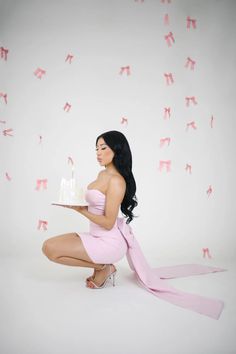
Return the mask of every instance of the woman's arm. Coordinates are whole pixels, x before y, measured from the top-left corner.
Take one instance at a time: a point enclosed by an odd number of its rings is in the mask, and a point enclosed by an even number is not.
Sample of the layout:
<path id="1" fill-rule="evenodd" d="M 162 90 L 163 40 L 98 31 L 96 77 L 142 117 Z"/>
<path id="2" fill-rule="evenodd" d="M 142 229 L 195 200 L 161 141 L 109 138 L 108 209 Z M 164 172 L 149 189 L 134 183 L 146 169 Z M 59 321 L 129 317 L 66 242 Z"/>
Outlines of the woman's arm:
<path id="1" fill-rule="evenodd" d="M 91 221 L 103 227 L 108 230 L 112 229 L 118 216 L 120 205 L 122 202 L 125 194 L 126 186 L 125 181 L 123 181 L 117 176 L 112 176 L 110 179 L 106 195 L 105 211 L 104 215 L 97 215 L 92 213 L 88 211 L 87 206 L 86 208 L 82 207 L 76 207 L 76 210 L 86 217 Z"/>

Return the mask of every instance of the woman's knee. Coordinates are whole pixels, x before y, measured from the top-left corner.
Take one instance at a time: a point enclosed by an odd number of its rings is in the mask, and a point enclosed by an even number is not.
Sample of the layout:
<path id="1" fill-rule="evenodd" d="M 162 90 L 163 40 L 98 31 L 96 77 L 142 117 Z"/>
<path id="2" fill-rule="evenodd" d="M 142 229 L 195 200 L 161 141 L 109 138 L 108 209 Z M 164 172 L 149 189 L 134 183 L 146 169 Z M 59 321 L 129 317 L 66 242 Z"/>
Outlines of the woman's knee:
<path id="1" fill-rule="evenodd" d="M 55 255 L 53 244 L 51 240 L 49 239 L 48 239 L 44 241 L 42 247 L 42 251 L 49 259 L 53 259 Z"/>

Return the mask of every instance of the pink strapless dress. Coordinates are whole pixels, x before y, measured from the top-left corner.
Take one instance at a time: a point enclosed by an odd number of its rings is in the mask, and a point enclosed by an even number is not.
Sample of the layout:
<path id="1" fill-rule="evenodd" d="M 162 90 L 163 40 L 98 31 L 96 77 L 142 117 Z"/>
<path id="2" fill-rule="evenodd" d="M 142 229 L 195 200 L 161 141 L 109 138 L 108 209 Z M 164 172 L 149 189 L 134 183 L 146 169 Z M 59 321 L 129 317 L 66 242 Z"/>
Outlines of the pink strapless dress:
<path id="1" fill-rule="evenodd" d="M 80 232 L 78 233 L 81 238 L 85 248 L 88 254 L 92 260 L 96 263 L 107 264 L 111 264 L 117 262 L 124 257 L 127 251 L 127 246 L 126 242 L 121 233 L 118 227 L 118 219 L 117 219 L 112 229 L 108 230 L 90 221 L 89 232 Z M 85 200 L 89 203 L 88 210 L 90 212 L 97 215 L 104 215 L 105 203 L 106 195 L 96 189 L 86 189 Z"/>
<path id="2" fill-rule="evenodd" d="M 165 279 L 175 278 L 225 271 L 226 269 L 215 267 L 196 264 L 188 264 L 165 267 L 151 268 L 143 254 L 138 242 L 133 233 L 130 225 L 125 223 L 127 219 L 118 217 L 114 226 L 110 231 L 90 221 L 90 227 L 89 232 L 79 232 L 80 236 L 88 254 L 95 263 L 109 264 L 117 262 L 126 255 L 127 260 L 131 269 L 142 286 L 148 291 L 159 298 L 179 306 L 199 313 L 215 319 L 219 318 L 225 304 L 221 300 L 204 297 L 196 294 L 192 294 L 181 291 L 169 285 Z M 92 213 L 100 215 L 104 214 L 106 196 L 97 189 L 87 189 L 85 197 L 87 202 L 89 203 L 88 210 Z"/>

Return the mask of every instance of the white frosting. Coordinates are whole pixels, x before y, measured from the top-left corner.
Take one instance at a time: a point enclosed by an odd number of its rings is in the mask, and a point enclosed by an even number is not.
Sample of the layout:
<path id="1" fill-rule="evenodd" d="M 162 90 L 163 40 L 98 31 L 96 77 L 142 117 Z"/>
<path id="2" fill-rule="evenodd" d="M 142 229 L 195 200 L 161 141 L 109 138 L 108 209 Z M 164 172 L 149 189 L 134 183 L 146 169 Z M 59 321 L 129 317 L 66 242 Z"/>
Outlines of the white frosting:
<path id="1" fill-rule="evenodd" d="M 79 187 L 79 185 L 76 179 L 74 178 L 67 180 L 64 178 L 62 178 L 60 187 L 59 198 L 59 203 L 71 204 L 82 204 L 86 203 L 83 188 Z"/>

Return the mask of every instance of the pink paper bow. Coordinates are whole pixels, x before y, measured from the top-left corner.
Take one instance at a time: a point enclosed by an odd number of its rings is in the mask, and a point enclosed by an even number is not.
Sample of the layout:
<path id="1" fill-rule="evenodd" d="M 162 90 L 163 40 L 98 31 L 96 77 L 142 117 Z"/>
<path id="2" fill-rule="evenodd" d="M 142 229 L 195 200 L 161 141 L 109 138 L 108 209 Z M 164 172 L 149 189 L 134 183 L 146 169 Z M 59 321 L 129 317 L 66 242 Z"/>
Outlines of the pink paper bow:
<path id="1" fill-rule="evenodd" d="M 37 68 L 34 73 L 35 76 L 40 79 L 42 78 L 42 76 L 46 74 L 46 71 L 41 68 Z"/>
<path id="2" fill-rule="evenodd" d="M 190 104 L 190 102 L 191 100 L 194 105 L 198 104 L 197 103 L 195 96 L 191 96 L 193 97 L 185 97 L 186 102 L 186 106 L 189 106 Z"/>
<path id="3" fill-rule="evenodd" d="M 188 170 L 191 175 L 192 171 L 192 166 L 188 164 L 186 164 L 186 167 L 185 169 L 187 172 Z"/>
<path id="4" fill-rule="evenodd" d="M 164 22 L 163 20 L 164 24 L 165 25 L 169 25 L 169 16 L 170 15 L 166 14 L 164 16 Z"/>
<path id="5" fill-rule="evenodd" d="M 204 248 L 202 249 L 203 253 L 203 257 L 205 258 L 207 254 L 208 258 L 212 258 L 209 252 L 209 249 L 208 248 Z"/>
<path id="6" fill-rule="evenodd" d="M 71 108 L 71 103 L 70 105 L 67 101 L 63 109 L 68 112 L 69 112 Z"/>
<path id="7" fill-rule="evenodd" d="M 128 119 L 123 117 L 122 118 L 121 124 L 125 124 L 125 122 L 127 127 L 128 123 Z"/>
<path id="8" fill-rule="evenodd" d="M 196 121 L 191 121 L 193 122 L 187 123 L 186 128 L 187 131 L 189 128 L 190 127 L 196 130 L 197 128 L 195 122 Z"/>
<path id="9" fill-rule="evenodd" d="M 207 190 L 207 192 L 208 198 L 212 193 L 212 189 L 211 185 L 210 185 Z"/>
<path id="10" fill-rule="evenodd" d="M 14 129 L 11 128 L 3 130 L 3 135 L 6 136 L 12 136 L 14 135 L 10 134 L 13 130 Z"/>
<path id="11" fill-rule="evenodd" d="M 71 62 L 74 56 L 70 54 L 68 54 L 65 60 L 65 61 L 69 61 L 70 65 L 71 63 Z"/>
<path id="12" fill-rule="evenodd" d="M 215 117 L 211 116 L 210 125 L 212 129 L 213 127 L 213 122 L 214 118 Z"/>
<path id="13" fill-rule="evenodd" d="M 6 173 L 5 175 L 8 181 L 11 181 L 11 178 L 7 172 Z"/>
<path id="14" fill-rule="evenodd" d="M 44 220 L 39 220 L 37 229 L 39 229 L 37 230 L 41 229 L 41 226 L 45 232 L 47 229 L 48 222 Z"/>
<path id="15" fill-rule="evenodd" d="M 121 69 L 119 73 L 121 76 L 125 71 L 127 75 L 130 75 L 130 66 L 125 66 L 127 67 L 121 67 Z"/>
<path id="16" fill-rule="evenodd" d="M 3 47 L 0 47 L 0 57 L 4 59 L 6 61 L 7 61 L 7 57 L 9 50 Z"/>
<path id="17" fill-rule="evenodd" d="M 189 57 L 187 57 L 187 61 L 185 65 L 186 68 L 188 68 L 190 64 L 190 68 L 192 70 L 194 70 L 194 67 L 196 62 Z"/>
<path id="18" fill-rule="evenodd" d="M 7 94 L 5 93 L 1 93 L 0 91 L 0 97 L 3 97 L 5 102 L 6 105 L 7 103 Z"/>
<path id="19" fill-rule="evenodd" d="M 37 179 L 37 184 L 35 189 L 38 190 L 39 190 L 42 185 L 43 189 L 47 189 L 47 184 L 48 180 L 46 179 Z"/>
<path id="20" fill-rule="evenodd" d="M 160 160 L 159 163 L 159 171 L 163 171 L 162 170 L 165 165 L 166 169 L 166 172 L 170 172 L 171 162 L 171 160 Z"/>
<path id="21" fill-rule="evenodd" d="M 174 82 L 172 73 L 167 73 L 169 74 L 165 73 L 164 72 L 164 77 L 165 75 L 167 85 L 171 84 L 172 83 L 173 85 Z"/>
<path id="22" fill-rule="evenodd" d="M 171 139 L 170 137 L 164 137 L 166 138 L 161 138 L 160 141 L 160 147 L 163 147 L 166 142 L 168 145 L 169 146 Z"/>
<path id="23" fill-rule="evenodd" d="M 189 15 L 187 18 L 187 28 L 189 29 L 191 26 L 192 24 L 192 28 L 196 29 L 196 19 L 191 19 Z"/>
<path id="24" fill-rule="evenodd" d="M 168 46 L 170 47 L 172 43 L 176 42 L 175 41 L 174 36 L 173 38 L 173 33 L 172 32 L 168 32 L 170 33 L 164 36 L 164 37 L 166 41 Z"/>
<path id="25" fill-rule="evenodd" d="M 165 107 L 164 110 L 164 119 L 169 118 L 170 118 L 171 115 L 170 110 L 172 108 L 169 107 Z M 167 116 L 168 114 L 168 118 Z"/>

